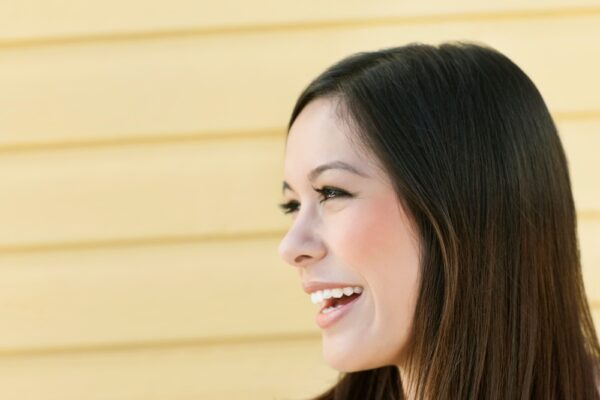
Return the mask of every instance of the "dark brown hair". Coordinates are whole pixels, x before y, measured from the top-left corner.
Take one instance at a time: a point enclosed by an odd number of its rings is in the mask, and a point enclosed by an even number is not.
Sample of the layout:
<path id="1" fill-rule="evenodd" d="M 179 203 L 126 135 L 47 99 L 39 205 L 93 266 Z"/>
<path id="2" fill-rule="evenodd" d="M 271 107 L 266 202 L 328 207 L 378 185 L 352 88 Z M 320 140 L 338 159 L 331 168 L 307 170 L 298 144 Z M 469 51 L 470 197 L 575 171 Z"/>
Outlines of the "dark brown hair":
<path id="1" fill-rule="evenodd" d="M 600 348 L 585 293 L 582 277 L 576 227 L 576 215 L 566 157 L 555 124 L 539 91 L 526 74 L 506 56 L 486 45 L 464 42 L 447 42 L 436 46 L 419 43 L 350 55 L 322 72 L 299 96 L 289 121 L 287 132 L 302 109 L 315 98 L 326 96 L 339 100 L 338 116 L 352 128 L 353 137 L 380 160 L 418 229 L 422 243 L 421 280 L 405 367 L 419 399 L 600 399 L 597 388 L 600 371 Z M 397 366 L 389 365 L 374 369 L 339 374 L 337 385 L 315 399 L 401 399 L 406 398 Z"/>

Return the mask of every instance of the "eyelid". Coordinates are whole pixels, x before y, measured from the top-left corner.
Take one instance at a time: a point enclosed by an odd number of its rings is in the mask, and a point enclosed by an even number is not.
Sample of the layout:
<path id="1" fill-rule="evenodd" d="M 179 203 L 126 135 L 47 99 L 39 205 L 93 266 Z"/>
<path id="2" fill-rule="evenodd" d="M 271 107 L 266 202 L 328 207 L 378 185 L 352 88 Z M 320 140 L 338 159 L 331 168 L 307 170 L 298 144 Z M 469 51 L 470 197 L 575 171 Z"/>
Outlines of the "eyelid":
<path id="1" fill-rule="evenodd" d="M 337 192 L 338 194 L 337 198 L 338 197 L 342 197 L 348 195 L 349 195 L 349 193 L 341 189 L 331 186 L 324 186 L 320 188 L 315 188 L 313 187 L 314 190 L 322 195 L 324 195 L 325 192 L 330 191 Z M 329 199 L 331 198 L 326 198 Z"/>
<path id="2" fill-rule="evenodd" d="M 298 206 L 299 206 L 299 202 L 298 202 L 294 200 L 290 200 L 290 201 L 284 203 L 280 203 L 278 206 L 282 209 L 284 214 L 288 214 L 296 211 Z"/>
<path id="3" fill-rule="evenodd" d="M 330 200 L 335 199 L 347 197 L 353 197 L 353 194 L 345 190 L 332 186 L 325 185 L 324 187 L 318 188 L 313 187 L 314 190 L 326 198 L 320 200 L 320 203 Z M 283 210 L 284 214 L 296 212 L 300 204 L 298 201 L 294 200 L 287 201 L 289 202 L 279 204 L 279 207 Z M 336 192 L 335 197 L 326 197 L 325 193 L 329 191 Z"/>

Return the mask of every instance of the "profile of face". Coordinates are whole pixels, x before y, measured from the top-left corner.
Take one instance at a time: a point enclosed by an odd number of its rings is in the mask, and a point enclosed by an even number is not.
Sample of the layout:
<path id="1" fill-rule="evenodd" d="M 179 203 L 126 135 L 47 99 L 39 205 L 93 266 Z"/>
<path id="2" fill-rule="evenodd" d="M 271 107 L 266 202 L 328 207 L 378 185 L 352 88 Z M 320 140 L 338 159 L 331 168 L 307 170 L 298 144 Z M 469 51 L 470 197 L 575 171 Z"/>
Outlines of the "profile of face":
<path id="1" fill-rule="evenodd" d="M 322 97 L 308 103 L 291 126 L 286 144 L 284 174 L 284 201 L 287 205 L 292 225 L 280 243 L 278 251 L 283 260 L 296 269 L 306 292 L 314 292 L 318 286 L 306 285 L 310 282 L 334 283 L 334 287 L 359 287 L 352 296 L 352 301 L 332 311 L 321 313 L 328 306 L 319 304 L 316 319 L 322 333 L 323 355 L 326 363 L 340 372 L 349 372 L 399 364 L 411 328 L 420 277 L 420 242 L 414 227 L 400 203 L 390 180 L 375 157 L 359 151 L 354 143 L 348 139 L 348 127 L 335 116 L 335 100 Z M 319 166 L 340 161 L 350 166 L 354 171 L 334 166 L 323 170 L 318 174 L 310 172 Z M 306 298 L 319 302 L 318 292 Z"/>

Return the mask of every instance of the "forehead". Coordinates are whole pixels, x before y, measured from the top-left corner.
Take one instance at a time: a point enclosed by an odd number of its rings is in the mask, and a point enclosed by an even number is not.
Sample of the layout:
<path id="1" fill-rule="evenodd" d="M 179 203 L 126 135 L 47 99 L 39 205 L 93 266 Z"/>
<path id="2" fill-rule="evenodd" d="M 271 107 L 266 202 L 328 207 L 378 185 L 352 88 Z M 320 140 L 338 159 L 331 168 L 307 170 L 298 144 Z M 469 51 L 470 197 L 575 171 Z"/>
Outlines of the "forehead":
<path id="1" fill-rule="evenodd" d="M 349 137 L 350 133 L 349 128 L 345 122 L 340 120 L 336 113 L 337 101 L 329 98 L 317 98 L 307 104 L 297 117 L 290 129 L 287 139 L 285 154 L 285 171 L 304 167 L 309 168 L 335 159 L 353 163 L 364 164 L 368 162 L 368 157 L 361 155 L 356 145 Z"/>

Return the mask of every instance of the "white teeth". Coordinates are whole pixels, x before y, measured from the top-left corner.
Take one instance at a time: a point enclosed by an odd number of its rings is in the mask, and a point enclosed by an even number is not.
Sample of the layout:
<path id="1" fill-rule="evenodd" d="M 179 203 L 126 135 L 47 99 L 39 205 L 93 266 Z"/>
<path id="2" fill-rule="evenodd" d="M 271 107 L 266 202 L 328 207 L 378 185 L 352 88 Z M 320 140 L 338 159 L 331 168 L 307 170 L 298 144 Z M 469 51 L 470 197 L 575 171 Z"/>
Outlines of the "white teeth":
<path id="1" fill-rule="evenodd" d="M 311 293 L 311 300 L 313 304 L 320 303 L 323 301 L 322 291 L 318 291 L 316 292 Z"/>
<path id="2" fill-rule="evenodd" d="M 348 287 L 340 288 L 328 289 L 316 291 L 311 293 L 311 301 L 313 304 L 322 303 L 323 301 L 332 297 L 336 298 L 340 298 L 344 296 L 344 295 L 349 296 L 353 295 L 355 293 L 359 294 L 362 293 L 362 287 L 356 286 L 354 287 Z"/>

